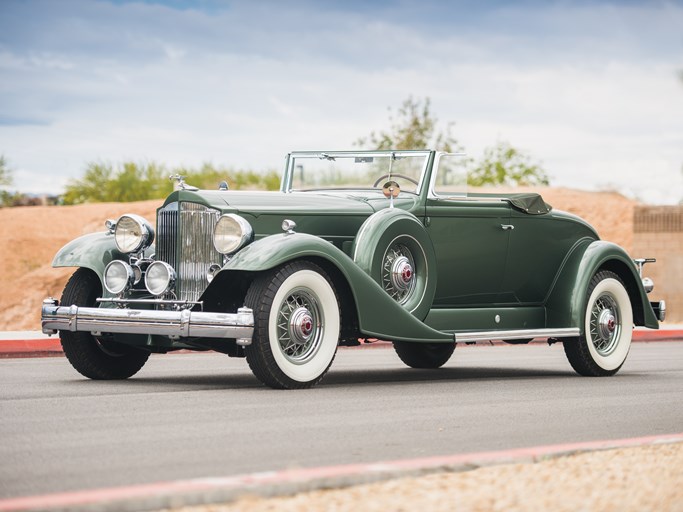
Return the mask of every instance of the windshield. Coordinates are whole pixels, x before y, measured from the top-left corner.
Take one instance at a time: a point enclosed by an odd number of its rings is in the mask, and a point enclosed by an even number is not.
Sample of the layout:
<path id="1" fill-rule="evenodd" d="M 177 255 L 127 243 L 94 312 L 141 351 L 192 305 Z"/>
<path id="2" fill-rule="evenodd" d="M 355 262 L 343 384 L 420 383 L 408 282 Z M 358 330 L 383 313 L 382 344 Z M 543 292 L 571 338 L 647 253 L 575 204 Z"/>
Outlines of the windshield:
<path id="1" fill-rule="evenodd" d="M 291 153 L 284 189 L 288 191 L 331 189 L 381 189 L 384 184 L 391 180 L 398 182 L 402 192 L 417 193 L 425 170 L 429 151 L 397 151 L 393 152 L 319 152 Z"/>

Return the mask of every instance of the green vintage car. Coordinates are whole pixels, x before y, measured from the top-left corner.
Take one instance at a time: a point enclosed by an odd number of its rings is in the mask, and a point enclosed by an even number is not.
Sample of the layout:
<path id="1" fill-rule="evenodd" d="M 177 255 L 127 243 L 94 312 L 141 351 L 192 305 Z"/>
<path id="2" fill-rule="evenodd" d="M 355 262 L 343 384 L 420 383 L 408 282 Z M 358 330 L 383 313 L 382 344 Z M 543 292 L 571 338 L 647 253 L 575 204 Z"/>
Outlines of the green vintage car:
<path id="1" fill-rule="evenodd" d="M 177 177 L 176 189 L 157 211 L 156 227 L 134 213 L 106 223 L 107 231 L 81 237 L 64 246 L 54 258 L 54 267 L 77 267 L 59 301 L 49 297 L 42 306 L 42 329 L 47 334 L 59 333 L 65 354 L 78 373 L 93 379 L 121 379 L 133 376 L 151 355 L 181 349 L 217 351 L 235 357 L 245 357 L 256 378 L 273 388 L 307 388 L 319 382 L 328 370 L 339 345 L 356 345 L 368 339 L 390 340 L 402 362 L 413 368 L 438 368 L 448 361 L 457 344 L 491 340 L 524 343 L 537 338 L 562 343 L 571 366 L 581 375 L 600 376 L 616 374 L 628 354 L 634 325 L 657 329 L 666 312 L 664 301 L 650 302 L 647 297 L 654 283 L 641 275 L 646 259 L 632 260 L 618 245 L 600 240 L 595 230 L 579 217 L 552 209 L 538 194 L 498 194 L 468 193 L 462 155 L 427 151 L 295 152 L 288 155 L 279 192 L 231 191 L 224 182 L 215 190 L 198 190 Z"/>

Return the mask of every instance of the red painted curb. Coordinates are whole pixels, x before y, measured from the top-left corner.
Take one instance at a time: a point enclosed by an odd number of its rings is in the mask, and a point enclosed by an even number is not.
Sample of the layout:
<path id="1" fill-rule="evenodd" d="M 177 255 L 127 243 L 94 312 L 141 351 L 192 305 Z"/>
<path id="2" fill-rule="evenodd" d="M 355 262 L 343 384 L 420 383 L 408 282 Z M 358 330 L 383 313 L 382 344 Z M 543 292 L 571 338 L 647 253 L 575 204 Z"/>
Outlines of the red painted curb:
<path id="1" fill-rule="evenodd" d="M 0 340 L 0 358 L 29 357 L 62 356 L 63 354 L 59 338 L 53 337 L 51 338 L 46 338 L 22 340 Z M 659 330 L 635 330 L 633 333 L 633 342 L 666 341 L 683 341 L 683 329 L 678 329 L 672 330 L 663 329 Z M 363 343 L 356 347 L 343 347 L 352 349 L 367 348 L 389 348 L 393 345 L 389 342 L 379 340 L 368 343 Z M 494 341 L 493 344 L 505 344 L 502 342 Z M 192 351 L 180 351 L 184 353 L 192 353 Z"/>
<path id="2" fill-rule="evenodd" d="M 61 344 L 58 337 L 49 338 L 22 340 L 0 340 L 0 357 L 27 357 L 34 356 L 36 357 L 48 355 L 63 355 Z"/>
<path id="3" fill-rule="evenodd" d="M 60 509 L 91 506 L 97 509 L 116 508 L 116 502 L 150 498 L 166 500 L 174 507 L 183 506 L 182 495 L 190 493 L 211 493 L 211 502 L 226 501 L 215 492 L 221 490 L 234 499 L 241 494 L 258 492 L 258 488 L 277 486 L 275 493 L 269 491 L 268 496 L 278 495 L 277 489 L 281 489 L 279 494 L 291 494 L 317 488 L 345 487 L 383 479 L 447 471 L 463 471 L 485 466 L 526 462 L 532 462 L 590 451 L 624 448 L 683 442 L 683 433 L 601 441 L 560 444 L 496 451 L 432 457 L 364 464 L 353 464 L 312 468 L 293 469 L 225 477 L 215 477 L 73 492 L 5 499 L 0 501 L 0 512 L 56 508 Z M 386 478 L 376 478 L 382 474 Z"/>
<path id="4" fill-rule="evenodd" d="M 664 329 L 656 330 L 649 330 L 635 330 L 633 333 L 633 341 L 678 341 L 683 340 L 683 330 L 668 330 Z"/>

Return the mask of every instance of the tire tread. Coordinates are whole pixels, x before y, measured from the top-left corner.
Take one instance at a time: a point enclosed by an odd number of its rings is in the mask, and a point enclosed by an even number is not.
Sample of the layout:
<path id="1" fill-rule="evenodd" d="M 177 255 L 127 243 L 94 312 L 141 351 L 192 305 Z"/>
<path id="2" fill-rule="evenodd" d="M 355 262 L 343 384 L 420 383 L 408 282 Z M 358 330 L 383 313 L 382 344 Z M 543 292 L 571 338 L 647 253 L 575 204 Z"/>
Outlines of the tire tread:
<path id="1" fill-rule="evenodd" d="M 112 380 L 125 379 L 137 373 L 144 365 L 151 353 L 121 344 L 117 344 L 117 350 L 121 350 L 121 355 L 114 356 L 106 353 L 99 347 L 96 339 L 88 332 L 60 330 L 60 340 L 65 356 L 73 367 L 83 376 L 96 380 Z M 96 298 L 101 294 L 101 284 L 96 274 L 89 269 L 79 268 L 71 277 L 65 287 L 61 298 L 60 305 L 94 306 Z"/>
<path id="2" fill-rule="evenodd" d="M 455 350 L 456 344 L 442 343 L 432 343 L 398 342 L 398 341 L 393 343 L 395 351 L 399 357 L 407 366 L 418 369 L 437 369 L 444 365 L 450 358 Z"/>

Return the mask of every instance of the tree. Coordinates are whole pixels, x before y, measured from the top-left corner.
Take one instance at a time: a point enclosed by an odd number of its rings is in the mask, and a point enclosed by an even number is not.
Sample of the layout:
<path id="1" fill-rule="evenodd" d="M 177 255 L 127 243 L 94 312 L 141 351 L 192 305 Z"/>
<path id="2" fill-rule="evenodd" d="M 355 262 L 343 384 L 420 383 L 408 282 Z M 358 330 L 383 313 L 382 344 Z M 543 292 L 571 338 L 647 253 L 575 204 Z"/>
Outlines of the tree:
<path id="1" fill-rule="evenodd" d="M 10 186 L 13 182 L 12 172 L 8 165 L 7 160 L 4 155 L 0 155 L 0 186 Z"/>
<path id="2" fill-rule="evenodd" d="M 64 204 L 76 204 L 86 202 L 129 202 L 163 197 L 172 191 L 172 185 L 168 179 L 164 167 L 156 163 L 140 164 L 133 162 L 123 162 L 117 169 L 107 162 L 89 162 L 83 178 L 71 181 L 67 184 L 64 199 Z"/>
<path id="3" fill-rule="evenodd" d="M 81 179 L 73 180 L 67 184 L 64 200 L 64 204 L 75 204 L 87 202 L 127 202 L 163 198 L 173 191 L 173 184 L 168 177 L 172 175 L 183 175 L 187 184 L 205 189 L 217 189 L 221 181 L 227 181 L 231 189 L 257 189 L 278 190 L 280 183 L 279 175 L 275 172 L 259 173 L 252 171 L 239 171 L 206 163 L 199 169 L 180 167 L 169 170 L 164 166 L 154 162 L 143 164 L 132 162 L 124 162 L 115 168 L 111 163 L 99 162 L 87 163 L 85 174 Z"/>
<path id="4" fill-rule="evenodd" d="M 430 112 L 431 101 L 429 97 L 422 100 L 410 96 L 402 103 L 397 112 L 397 117 L 394 117 L 391 107 L 388 107 L 390 127 L 389 131 L 371 132 L 369 136 L 358 138 L 354 145 L 363 148 L 382 150 L 407 150 L 432 148 L 440 151 L 451 152 L 461 151 L 461 147 L 451 133 L 454 123 L 448 123 L 444 130 L 437 130 L 438 119 Z"/>
<path id="5" fill-rule="evenodd" d="M 13 182 L 13 178 L 11 169 L 8 166 L 7 160 L 4 155 L 0 155 L 0 187 L 10 186 Z M 11 206 L 14 199 L 14 194 L 4 189 L 0 190 L 0 207 L 5 206 Z"/>
<path id="6" fill-rule="evenodd" d="M 430 112 L 430 99 L 416 100 L 411 96 L 402 103 L 394 117 L 391 107 L 389 118 L 390 129 L 387 131 L 371 132 L 369 136 L 357 139 L 354 145 L 361 147 L 382 150 L 394 149 L 399 150 L 432 148 L 438 151 L 451 152 L 460 152 L 464 151 L 451 132 L 454 122 L 449 122 L 444 130 L 437 130 L 438 119 Z M 473 186 L 494 185 L 549 185 L 549 177 L 539 164 L 532 163 L 530 158 L 506 142 L 499 142 L 494 146 L 487 148 L 482 159 L 476 162 L 470 158 L 462 158 L 457 165 L 468 171 L 468 184 Z"/>
<path id="7" fill-rule="evenodd" d="M 532 163 L 530 157 L 513 147 L 507 142 L 499 141 L 496 145 L 485 149 L 483 158 L 471 166 L 468 175 L 468 184 L 474 186 L 492 185 L 525 186 L 549 185 L 549 178 L 545 170 L 541 168 L 539 164 Z"/>

